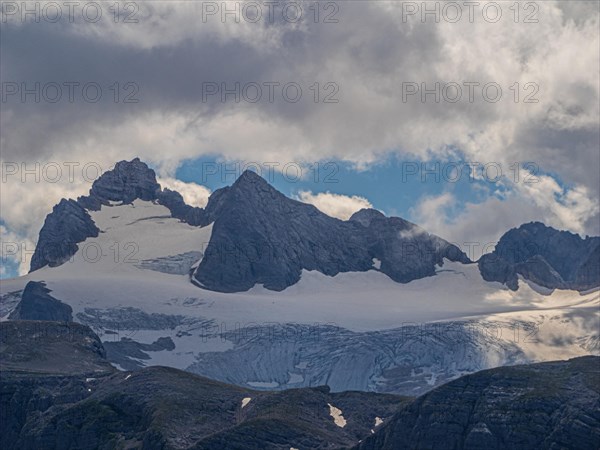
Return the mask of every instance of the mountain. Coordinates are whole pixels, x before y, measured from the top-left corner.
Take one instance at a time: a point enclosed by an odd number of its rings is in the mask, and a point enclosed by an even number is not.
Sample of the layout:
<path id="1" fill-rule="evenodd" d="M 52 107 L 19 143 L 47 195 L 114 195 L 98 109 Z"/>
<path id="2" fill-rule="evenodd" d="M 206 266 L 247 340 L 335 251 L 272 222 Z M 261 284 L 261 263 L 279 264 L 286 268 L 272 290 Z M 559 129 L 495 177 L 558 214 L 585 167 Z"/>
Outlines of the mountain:
<path id="1" fill-rule="evenodd" d="M 56 299 L 49 294 L 51 291 L 47 289 L 45 283 L 30 281 L 22 292 L 20 301 L 8 317 L 11 320 L 38 320 L 55 321 L 72 322 L 72 308 L 68 305 Z"/>
<path id="2" fill-rule="evenodd" d="M 164 367 L 152 367 L 134 373 L 115 371 L 103 357 L 103 349 L 98 339 L 89 328 L 80 325 L 55 322 L 11 321 L 0 323 L 0 359 L 3 368 L 0 379 L 0 405 L 3 419 L 0 424 L 0 443 L 4 449 L 85 448 L 206 449 L 242 449 L 337 448 L 349 446 L 368 436 L 378 420 L 386 420 L 410 399 L 405 397 L 359 392 L 331 393 L 327 387 L 291 390 L 278 393 L 259 392 L 221 383 L 182 371 Z"/>
<path id="3" fill-rule="evenodd" d="M 493 369 L 465 376 L 438 388 L 422 396 L 401 409 L 373 435 L 356 447 L 358 450 L 427 449 L 533 449 L 600 449 L 600 357 L 583 357 L 569 360 Z"/>
<path id="4" fill-rule="evenodd" d="M 360 211 L 345 222 L 325 215 L 312 206 L 288 199 L 251 171 L 243 174 L 234 184 L 215 191 L 204 208 L 188 206 L 177 192 L 159 188 L 154 172 L 138 159 L 119 163 L 95 182 L 87 196 L 59 203 L 49 215 L 40 234 L 33 270 L 28 275 L 0 282 L 0 318 L 52 318 L 87 325 L 101 338 L 109 361 L 120 370 L 141 370 L 153 366 L 167 366 L 249 389 L 271 391 L 328 385 L 333 393 L 351 390 L 418 396 L 465 374 L 489 368 L 600 353 L 600 301 L 597 290 L 545 289 L 519 272 L 516 291 L 483 277 L 478 264 L 472 264 L 445 241 L 400 218 L 388 217 L 372 209 Z"/>
<path id="5" fill-rule="evenodd" d="M 108 364 L 102 344 L 89 328 L 78 324 L 49 321 L 0 321 L 0 409 L 3 419 L 0 423 L 0 444 L 4 449 L 87 448 L 126 448 L 212 450 L 264 449 L 268 450 L 357 448 L 379 450 L 413 448 L 501 449 L 557 448 L 596 449 L 600 444 L 600 357 L 583 357 L 569 360 L 499 368 L 461 377 L 417 398 L 354 391 L 334 393 L 326 386 L 267 392 L 226 384 L 172 368 L 152 367 L 133 372 L 116 370 Z"/>
<path id="6" fill-rule="evenodd" d="M 505 284 L 514 291 L 518 289 L 518 275 L 543 287 L 553 289 L 571 289 L 583 291 L 597 287 L 600 283 L 600 237 L 588 237 L 584 239 L 567 231 L 560 231 L 538 222 L 532 222 L 511 230 L 502 236 L 492 253 L 482 256 L 478 262 L 483 278 L 488 281 L 498 281 Z"/>
<path id="7" fill-rule="evenodd" d="M 326 215 L 313 206 L 289 199 L 252 171 L 245 171 L 233 185 L 214 191 L 205 208 L 188 206 L 178 192 L 161 188 L 152 169 L 137 158 L 131 161 L 121 161 L 94 182 L 88 196 L 80 197 L 76 200 L 61 200 L 47 217 L 41 231 L 31 263 L 31 272 L 47 265 L 53 267 L 63 264 L 79 250 L 78 245 L 87 239 L 97 237 L 100 230 L 89 214 L 105 207 L 130 204 L 137 200 L 152 202 L 167 207 L 171 217 L 193 226 L 202 227 L 212 225 L 212 235 L 191 278 L 192 282 L 206 289 L 222 292 L 246 291 L 259 284 L 268 289 L 280 291 L 299 282 L 303 270 L 316 270 L 329 276 L 347 272 L 363 272 L 376 269 L 400 284 L 434 275 L 445 260 L 467 264 L 471 261 L 458 247 L 401 218 L 387 217 L 374 209 L 356 212 L 347 222 Z M 484 280 L 500 282 L 517 291 L 519 276 L 550 289 L 571 289 L 583 291 L 600 286 L 600 237 L 582 238 L 566 231 L 559 231 L 538 222 L 533 222 L 507 232 L 499 241 L 494 251 L 481 257 L 477 264 Z"/>
<path id="8" fill-rule="evenodd" d="M 47 218 L 42 228 L 31 264 L 32 272 L 46 265 L 54 266 L 62 264 L 78 251 L 77 245 L 89 237 L 97 237 L 99 230 L 88 213 L 115 204 L 129 204 L 136 200 L 150 201 L 166 206 L 173 217 L 195 226 L 213 224 L 211 237 L 201 262 L 193 273 L 192 281 L 204 288 L 222 292 L 246 291 L 259 283 L 268 289 L 280 291 L 298 282 L 303 270 L 316 270 L 331 277 L 342 272 L 373 270 L 374 261 L 378 261 L 378 269 L 395 281 L 404 283 L 435 274 L 435 265 L 442 265 L 444 259 L 469 263 L 467 256 L 455 246 L 409 222 L 399 218 L 388 218 L 374 210 L 359 211 L 347 222 L 326 215 L 313 206 L 289 199 L 269 185 L 263 178 L 251 171 L 244 172 L 234 184 L 213 193 L 206 208 L 189 207 L 176 191 L 162 190 L 156 180 L 155 173 L 137 158 L 130 162 L 122 161 L 95 181 L 88 195 L 77 200 L 62 200 Z"/>
<path id="9" fill-rule="evenodd" d="M 220 197 L 221 209 L 214 222 L 211 239 L 203 258 L 193 275 L 193 280 L 203 287 L 222 292 L 245 291 L 260 283 L 267 289 L 282 290 L 298 282 L 303 270 L 316 270 L 328 276 L 334 276 L 341 272 L 363 272 L 373 269 L 375 259 L 381 262 L 378 269 L 395 281 L 404 283 L 435 274 L 435 265 L 443 265 L 443 259 L 468 263 L 468 257 L 456 247 L 436 236 L 430 235 L 416 225 L 398 218 L 387 218 L 379 212 L 364 210 L 355 214 L 349 221 L 342 221 L 326 215 L 313 206 L 289 199 L 273 188 L 262 178 L 253 172 L 247 171 Z"/>
<path id="10" fill-rule="evenodd" d="M 1 373 L 2 379 L 12 373 L 16 376 L 23 373 L 40 374 L 51 376 L 61 376 L 84 375 L 91 376 L 114 373 L 116 369 L 106 360 L 106 352 L 99 338 L 86 326 L 77 323 L 31 320 L 11 320 L 0 322 L 0 359 L 2 369 Z"/>
<path id="11" fill-rule="evenodd" d="M 53 209 L 51 213 L 47 216 L 39 235 L 38 242 L 31 260 L 30 267 L 33 271 L 45 266 L 55 267 L 61 265 L 77 252 L 78 248 L 77 244 L 90 237 L 97 237 L 100 231 L 95 224 L 86 210 L 77 201 L 62 199 Z"/>

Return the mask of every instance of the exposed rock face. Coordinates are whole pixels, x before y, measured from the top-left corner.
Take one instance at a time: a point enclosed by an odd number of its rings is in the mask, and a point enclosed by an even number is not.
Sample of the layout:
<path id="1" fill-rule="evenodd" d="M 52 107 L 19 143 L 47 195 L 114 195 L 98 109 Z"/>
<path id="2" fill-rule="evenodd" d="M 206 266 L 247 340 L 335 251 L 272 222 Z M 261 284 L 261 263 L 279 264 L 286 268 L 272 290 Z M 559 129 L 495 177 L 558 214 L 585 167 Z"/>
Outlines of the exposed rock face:
<path id="1" fill-rule="evenodd" d="M 357 447 L 361 450 L 376 450 L 415 448 L 440 449 L 543 449 L 566 448 L 594 450 L 600 447 L 600 357 L 588 356 L 565 361 L 493 369 L 466 376 L 442 386 L 421 397 L 402 409 L 374 435 Z"/>
<path id="2" fill-rule="evenodd" d="M 22 420 L 2 423 L 4 449 L 93 448 L 196 449 L 243 449 L 336 448 L 347 447 L 368 436 L 377 416 L 387 420 L 408 399 L 396 396 L 368 393 L 354 393 L 332 394 L 325 388 L 302 389 L 277 393 L 263 393 L 224 384 L 174 369 L 162 367 L 154 367 L 131 373 L 119 373 L 86 383 L 84 379 L 75 377 L 61 380 L 64 387 L 72 389 L 71 398 L 65 398 L 65 393 L 54 380 L 25 378 L 2 380 L 2 404 Z M 328 403 L 338 406 L 349 423 L 343 428 L 335 424 L 329 412 Z M 11 440 L 4 438 L 9 424 Z M 242 408 L 243 399 L 251 400 Z"/>
<path id="3" fill-rule="evenodd" d="M 31 260 L 30 268 L 32 272 L 47 265 L 52 267 L 61 265 L 77 252 L 79 243 L 90 237 L 98 237 L 99 230 L 88 213 L 77 201 L 62 199 L 53 209 L 52 213 L 47 216 L 40 232 L 37 246 Z"/>
<path id="4" fill-rule="evenodd" d="M 538 222 L 532 222 L 511 230 L 502 236 L 493 253 L 485 255 L 478 261 L 480 272 L 486 281 L 499 281 L 515 291 L 518 287 L 518 274 L 539 285 L 550 288 L 585 290 L 600 286 L 600 237 L 588 237 L 584 239 L 567 231 L 559 231 Z"/>
<path id="5" fill-rule="evenodd" d="M 44 320 L 49 321 L 72 322 L 72 308 L 68 305 L 56 299 L 49 294 L 51 291 L 47 289 L 45 283 L 30 281 L 26 286 L 22 294 L 21 300 L 9 317 L 10 320 Z"/>
<path id="6" fill-rule="evenodd" d="M 30 271 L 34 271 L 48 265 L 52 267 L 61 265 L 77 252 L 78 244 L 90 237 L 98 237 L 99 230 L 89 215 L 88 211 L 97 211 L 103 206 L 115 202 L 130 203 L 137 199 L 152 201 L 156 200 L 160 186 L 156 181 L 155 173 L 145 164 L 136 158 L 130 162 L 124 161 L 117 163 L 113 169 L 102 174 L 93 184 L 88 196 L 79 197 L 76 201 L 63 199 L 54 208 L 52 213 L 48 215 L 39 235 L 37 246 L 31 261 Z"/>
<path id="7" fill-rule="evenodd" d="M 428 233 L 420 227 L 403 219 L 396 217 L 387 218 L 382 214 L 372 210 L 363 210 L 354 214 L 350 220 L 360 223 L 366 228 L 364 244 L 369 250 L 369 255 L 381 261 L 380 270 L 394 280 L 403 283 L 435 274 L 435 265 L 443 265 L 443 259 L 465 263 L 470 263 L 469 259 L 459 248 L 436 236 Z"/>
<path id="8" fill-rule="evenodd" d="M 2 378 L 6 377 L 13 373 L 30 373 L 52 375 L 65 375 L 83 374 L 89 376 L 93 374 L 111 373 L 115 370 L 106 359 L 106 353 L 100 339 L 86 326 L 71 322 L 35 321 L 10 321 L 0 322 L 0 360 L 2 368 Z"/>
<path id="9" fill-rule="evenodd" d="M 3 369 L 0 375 L 0 445 L 5 449 L 87 448 L 204 449 L 254 448 L 259 449 L 322 448 L 348 447 L 369 435 L 377 417 L 387 420 L 411 398 L 362 392 L 331 393 L 327 387 L 291 390 L 283 392 L 259 392 L 225 384 L 174 369 L 162 367 L 148 368 L 132 373 L 114 371 L 104 360 L 101 344 L 89 328 L 75 324 L 12 321 L 0 323 L 0 355 Z M 334 420 L 329 404 L 340 410 L 347 424 L 341 428 Z M 38 357 L 49 352 L 49 357 Z"/>
<path id="10" fill-rule="evenodd" d="M 179 193 L 166 189 L 162 190 L 156 179 L 155 172 L 137 158 L 130 161 L 122 161 L 116 164 L 114 169 L 103 174 L 94 182 L 88 196 L 79 197 L 76 201 L 63 199 L 54 208 L 52 213 L 48 215 L 39 235 L 38 243 L 31 262 L 30 271 L 34 271 L 48 265 L 52 267 L 63 264 L 78 251 L 78 244 L 90 237 L 98 237 L 99 230 L 87 211 L 97 211 L 104 205 L 109 205 L 113 202 L 130 203 L 137 199 L 157 202 L 169 208 L 172 216 L 194 226 L 205 226 L 212 222 L 212 216 L 203 209 L 186 205 Z M 211 205 L 215 205 L 218 198 L 217 193 Z"/>
<path id="11" fill-rule="evenodd" d="M 269 289 L 282 290 L 298 282 L 303 269 L 316 270 L 332 276 L 342 272 L 372 270 L 374 257 L 382 263 L 377 268 L 394 280 L 403 283 L 435 274 L 435 266 L 443 263 L 443 258 L 468 263 L 469 259 L 456 247 L 411 223 L 399 218 L 387 218 L 376 210 L 361 210 L 348 221 L 342 221 L 326 215 L 313 206 L 287 198 L 254 172 L 246 170 L 232 186 L 219 189 L 212 194 L 205 209 L 186 205 L 180 193 L 166 189 L 161 190 L 153 170 L 137 158 L 129 162 L 122 161 L 95 181 L 88 195 L 77 200 L 63 200 L 48 217 L 42 229 L 30 270 L 62 264 L 78 251 L 77 244 L 90 237 L 97 237 L 99 232 L 88 213 L 115 202 L 129 203 L 137 199 L 156 202 L 166 206 L 174 217 L 194 226 L 205 226 L 213 222 L 212 237 L 201 263 L 192 275 L 192 280 L 207 289 L 224 292 L 235 292 L 248 290 L 258 283 Z M 47 247 L 58 248 L 49 257 L 42 250 Z"/>
<path id="12" fill-rule="evenodd" d="M 327 216 L 314 207 L 285 197 L 254 172 L 246 170 L 232 186 L 219 189 L 212 194 L 205 209 L 186 205 L 180 193 L 160 188 L 153 170 L 137 158 L 129 162 L 122 161 L 95 181 L 88 196 L 81 197 L 76 201 L 63 199 L 46 218 L 31 263 L 31 271 L 47 266 L 61 265 L 77 252 L 79 243 L 90 237 L 98 237 L 99 230 L 88 213 L 112 202 L 129 203 L 137 199 L 157 202 L 167 207 L 175 218 L 194 226 L 205 226 L 214 222 L 212 237 L 201 264 L 194 272 L 191 280 L 208 289 L 225 292 L 246 291 L 258 283 L 269 289 L 282 290 L 298 281 L 302 270 L 317 270 L 328 275 L 349 271 L 364 271 L 373 269 L 373 258 L 381 262 L 376 268 L 394 280 L 403 283 L 435 274 L 435 266 L 443 264 L 443 258 L 464 263 L 470 262 L 466 255 L 455 246 L 409 222 L 397 217 L 388 218 L 376 210 L 363 210 L 356 213 L 346 222 Z M 494 252 L 483 256 L 478 262 L 483 278 L 488 281 L 499 281 L 515 291 L 518 287 L 518 274 L 546 288 L 585 290 L 600 286 L 600 237 L 581 238 L 569 232 L 556 230 L 539 223 L 529 223 L 508 232 L 501 238 Z"/>
<path id="13" fill-rule="evenodd" d="M 298 282 L 303 270 L 316 270 L 331 276 L 341 272 L 370 270 L 374 268 L 373 259 L 379 260 L 376 268 L 398 282 L 404 283 L 435 274 L 435 266 L 443 264 L 443 258 L 464 263 L 470 262 L 466 255 L 455 246 L 409 222 L 397 217 L 388 218 L 376 210 L 363 210 L 356 213 L 346 222 L 327 216 L 313 206 L 287 198 L 253 172 L 246 170 L 231 187 L 219 189 L 212 194 L 205 209 L 186 205 L 180 193 L 167 189 L 161 190 L 153 170 L 137 158 L 129 162 L 122 161 L 95 181 L 88 196 L 74 200 L 62 200 L 45 220 L 31 265 L 31 270 L 63 264 L 79 249 L 77 244 L 88 238 L 98 236 L 99 231 L 88 213 L 112 202 L 129 203 L 137 199 L 156 202 L 166 206 L 174 217 L 194 226 L 205 226 L 213 222 L 212 237 L 201 264 L 194 271 L 192 281 L 210 290 L 232 292 L 248 290 L 256 284 L 263 284 L 267 289 L 282 290 Z M 556 230 L 539 223 L 529 223 L 508 232 L 500 240 L 494 252 L 484 256 L 478 261 L 483 278 L 489 281 L 500 281 L 516 291 L 519 275 L 547 288 L 586 290 L 600 285 L 600 237 L 582 238 L 569 232 Z"/>
<path id="14" fill-rule="evenodd" d="M 78 324 L 41 321 L 9 321 L 0 323 L 0 413 L 0 446 L 6 449 L 87 448 L 208 449 L 233 449 L 348 448 L 359 443 L 359 449 L 395 449 L 414 448 L 445 449 L 552 449 L 557 448 L 598 449 L 600 444 L 600 357 L 583 357 L 572 360 L 493 369 L 462 377 L 417 398 L 362 392 L 333 393 L 326 387 L 295 389 L 278 392 L 262 392 L 230 385 L 171 368 L 152 367 L 133 372 L 119 372 L 108 365 L 102 345 L 89 328 Z"/>
<path id="15" fill-rule="evenodd" d="M 326 215 L 313 206 L 290 199 L 270 186 L 265 180 L 253 172 L 247 170 L 228 190 L 220 192 L 219 201 L 207 206 L 207 212 L 215 217 L 211 239 L 202 261 L 192 277 L 203 287 L 216 291 L 229 292 L 245 291 L 257 284 L 263 284 L 266 289 L 282 290 L 296 283 L 300 278 L 302 270 L 317 270 L 330 276 L 349 271 L 366 271 L 372 269 L 374 257 L 381 260 L 381 271 L 396 281 L 405 282 L 435 274 L 435 264 L 441 264 L 444 257 L 454 261 L 469 262 L 468 258 L 456 247 L 436 236 L 430 235 L 412 223 L 396 218 L 387 218 L 377 211 L 361 211 L 348 221 L 342 221 Z M 218 207 L 218 214 L 213 213 Z"/>
<path id="16" fill-rule="evenodd" d="M 113 170 L 108 171 L 102 174 L 93 184 L 88 197 L 79 197 L 78 202 L 84 207 L 91 210 L 98 210 L 104 204 L 109 204 L 109 202 L 115 202 L 130 203 L 137 199 L 149 201 L 156 200 L 160 186 L 156 180 L 155 172 L 137 158 L 129 162 L 123 161 L 116 164 Z"/>
<path id="17" fill-rule="evenodd" d="M 151 344 L 143 344 L 128 338 L 124 337 L 117 341 L 112 341 L 104 342 L 108 358 L 111 362 L 119 364 L 119 367 L 126 370 L 135 370 L 144 367 L 143 360 L 150 359 L 146 351 L 171 351 L 175 349 L 175 345 L 170 337 L 161 337 Z"/>
<path id="18" fill-rule="evenodd" d="M 34 271 L 48 265 L 52 267 L 61 265 L 77 252 L 78 248 L 77 244 L 90 237 L 98 237 L 99 230 L 89 215 L 88 211 L 97 211 L 103 206 L 115 202 L 130 203 L 137 199 L 152 201 L 156 200 L 160 186 L 156 181 L 155 173 L 146 164 L 136 158 L 130 162 L 124 161 L 117 163 L 113 169 L 102 174 L 93 184 L 88 196 L 79 197 L 76 201 L 63 199 L 47 217 L 39 235 L 37 246 L 31 261 L 30 271 Z"/>
<path id="19" fill-rule="evenodd" d="M 158 194 L 159 203 L 169 208 L 172 216 L 181 220 L 182 221 L 194 226 L 207 226 L 210 222 L 203 208 L 193 207 L 186 204 L 182 196 L 177 192 L 166 188 Z"/>

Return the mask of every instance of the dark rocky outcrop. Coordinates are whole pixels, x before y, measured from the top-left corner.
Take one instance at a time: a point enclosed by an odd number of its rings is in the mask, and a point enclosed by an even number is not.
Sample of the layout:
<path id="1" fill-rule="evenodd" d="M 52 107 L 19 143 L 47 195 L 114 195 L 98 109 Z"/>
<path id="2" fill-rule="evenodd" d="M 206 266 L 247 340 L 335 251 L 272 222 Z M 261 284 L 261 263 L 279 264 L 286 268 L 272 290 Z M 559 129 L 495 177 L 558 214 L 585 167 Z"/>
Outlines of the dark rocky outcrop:
<path id="1" fill-rule="evenodd" d="M 0 323 L 0 357 L 3 369 L 0 375 L 0 445 L 5 449 L 143 448 L 148 449 L 226 449 L 337 448 L 350 446 L 370 434 L 377 416 L 386 420 L 410 399 L 398 396 L 360 392 L 331 393 L 327 387 L 288 390 L 283 392 L 259 392 L 218 382 L 172 368 L 152 367 L 133 372 L 118 372 L 107 365 L 99 339 L 86 326 L 51 322 L 28 322 L 15 321 Z M 340 409 L 347 423 L 343 428 L 335 425 L 328 403 Z"/>
<path id="2" fill-rule="evenodd" d="M 492 369 L 465 376 L 440 387 L 421 397 L 402 409 L 374 435 L 358 446 L 358 450 L 427 449 L 487 449 L 491 450 L 508 449 L 520 450 L 533 449 L 563 449 L 595 450 L 600 448 L 600 357 L 589 356 L 563 361 Z"/>
<path id="3" fill-rule="evenodd" d="M 107 205 L 111 202 L 115 202 L 130 203 L 137 199 L 148 201 L 153 201 L 157 199 L 157 192 L 160 191 L 160 186 L 156 180 L 155 172 L 137 158 L 129 162 L 125 161 L 118 162 L 113 169 L 102 174 L 93 184 L 87 197 L 79 197 L 78 202 L 85 208 L 89 210 L 98 210 L 103 205 Z"/>
<path id="4" fill-rule="evenodd" d="M 397 282 L 406 282 L 435 274 L 435 265 L 443 263 L 443 258 L 468 263 L 469 259 L 456 247 L 436 236 L 429 234 L 414 224 L 399 218 L 387 218 L 377 211 L 361 211 L 348 221 L 342 221 L 326 215 L 313 206 L 290 199 L 270 186 L 263 178 L 251 171 L 245 171 L 230 188 L 219 193 L 219 201 L 207 206 L 207 213 L 214 217 L 212 236 L 202 261 L 193 276 L 194 281 L 206 288 L 217 291 L 232 292 L 248 290 L 256 284 L 263 284 L 266 289 L 282 290 L 296 283 L 300 278 L 302 270 L 316 270 L 330 276 L 349 271 L 366 271 L 373 268 L 375 258 L 381 261 L 380 270 Z M 212 211 L 218 208 L 218 214 Z"/>
<path id="5" fill-rule="evenodd" d="M 109 205 L 113 202 L 130 203 L 137 199 L 156 202 L 164 205 L 170 210 L 172 216 L 194 226 L 205 226 L 212 222 L 211 216 L 202 208 L 187 206 L 179 193 L 167 189 L 161 190 L 161 186 L 157 183 L 155 172 L 137 158 L 130 161 L 122 161 L 116 164 L 113 170 L 103 173 L 93 184 L 88 195 L 79 197 L 76 201 L 63 199 L 54 208 L 52 213 L 48 215 L 39 235 L 38 243 L 30 264 L 30 271 L 35 271 L 47 265 L 51 267 L 58 266 L 69 260 L 78 250 L 78 244 L 90 237 L 98 237 L 99 230 L 87 211 L 97 211 L 104 205 Z"/>
<path id="6" fill-rule="evenodd" d="M 54 208 L 52 213 L 48 215 L 39 235 L 37 246 L 31 261 L 30 271 L 34 271 L 48 265 L 52 267 L 63 264 L 77 252 L 79 243 L 90 237 L 98 237 L 99 230 L 89 215 L 88 211 L 97 211 L 104 205 L 108 205 L 112 202 L 130 203 L 137 199 L 149 201 L 157 201 L 161 186 L 157 183 L 155 172 L 137 158 L 130 161 L 122 161 L 116 164 L 114 168 L 102 174 L 93 184 L 87 196 L 79 197 L 76 201 L 63 199 Z"/>
<path id="7" fill-rule="evenodd" d="M 161 337 L 151 344 L 140 343 L 129 338 L 124 337 L 117 341 L 105 341 L 104 344 L 107 353 L 107 357 L 111 362 L 116 363 L 122 368 L 126 370 L 136 370 L 145 366 L 142 360 L 149 360 L 150 356 L 145 352 L 150 351 L 154 352 L 159 351 L 170 351 L 175 349 L 175 345 L 170 337 Z"/>
<path id="8" fill-rule="evenodd" d="M 160 188 L 153 170 L 137 158 L 129 162 L 122 161 L 94 182 L 88 196 L 79 197 L 77 201 L 63 200 L 48 217 L 42 230 L 31 266 L 32 271 L 47 265 L 59 265 L 74 255 L 80 242 L 99 233 L 88 213 L 115 202 L 129 203 L 137 199 L 156 202 L 167 207 L 172 216 L 193 226 L 205 226 L 213 222 L 212 237 L 201 264 L 193 273 L 192 281 L 208 289 L 225 292 L 245 291 L 259 283 L 269 289 L 282 290 L 298 281 L 303 269 L 316 270 L 332 276 L 342 272 L 372 270 L 375 258 L 381 262 L 380 271 L 401 283 L 435 274 L 435 265 L 443 263 L 443 258 L 466 263 L 471 261 L 456 247 L 401 218 L 387 218 L 376 210 L 361 210 L 348 221 L 342 221 L 326 215 L 313 206 L 290 199 L 270 186 L 263 178 L 250 171 L 245 171 L 232 186 L 219 189 L 211 195 L 206 208 L 193 207 L 186 204 L 180 194 L 172 190 Z M 45 256 L 43 248 L 57 246 L 53 255 Z"/>
<path id="9" fill-rule="evenodd" d="M 4 449 L 89 448 L 199 449 L 242 449 L 337 448 L 348 446 L 369 435 L 376 417 L 389 418 L 408 399 L 390 395 L 367 393 L 351 393 L 347 399 L 340 394 L 331 394 L 324 388 L 302 389 L 277 393 L 263 393 L 227 385 L 171 368 L 152 367 L 131 373 L 119 373 L 88 383 L 90 392 L 82 398 L 75 397 L 73 402 L 52 408 L 48 399 L 44 414 L 27 414 L 21 428 L 13 425 L 13 440 L 5 444 Z M 39 391 L 30 395 L 28 405 L 23 405 L 18 399 L 24 386 L 3 381 L 3 390 L 11 396 L 12 405 L 26 407 L 39 398 Z M 337 426 L 330 415 L 328 403 L 339 406 L 349 424 L 342 428 Z M 60 390 L 48 383 L 48 390 L 54 388 L 53 394 L 57 396 Z M 243 398 L 252 399 L 242 408 Z"/>
<path id="10" fill-rule="evenodd" d="M 267 289 L 282 290 L 298 281 L 303 270 L 317 270 L 327 275 L 350 271 L 364 271 L 373 269 L 373 259 L 379 260 L 376 268 L 398 282 L 404 283 L 435 274 L 435 266 L 443 264 L 443 258 L 464 263 L 470 262 L 466 255 L 455 246 L 407 221 L 396 217 L 386 217 L 376 210 L 368 209 L 357 212 L 346 222 L 326 215 L 314 207 L 285 197 L 254 172 L 245 171 L 232 186 L 217 190 L 210 197 L 206 208 L 188 206 L 178 192 L 161 188 L 152 169 L 137 158 L 131 161 L 122 161 L 95 181 L 88 195 L 74 200 L 62 200 L 46 218 L 31 263 L 31 270 L 63 264 L 78 250 L 78 244 L 88 238 L 98 236 L 99 231 L 88 213 L 112 202 L 129 203 L 137 199 L 156 202 L 168 208 L 173 217 L 194 226 L 204 226 L 213 223 L 212 237 L 201 264 L 192 275 L 192 281 L 210 290 L 232 292 L 248 290 L 256 284 L 263 284 Z M 500 240 L 494 252 L 483 256 L 478 262 L 482 277 L 488 281 L 499 281 L 515 291 L 518 287 L 518 275 L 547 288 L 587 290 L 600 285 L 600 237 L 583 238 L 565 231 L 559 231 L 536 222 L 523 225 L 506 233 Z"/>
<path id="11" fill-rule="evenodd" d="M 68 305 L 56 299 L 48 294 L 52 291 L 48 290 L 44 282 L 39 282 L 29 281 L 24 290 L 20 301 L 8 318 L 11 320 L 42 320 L 53 321 L 72 322 L 72 308 Z"/>
<path id="12" fill-rule="evenodd" d="M 436 236 L 428 233 L 420 227 L 406 220 L 396 217 L 386 217 L 382 214 L 372 210 L 361 210 L 353 215 L 350 220 L 363 224 L 366 229 L 364 244 L 368 249 L 371 256 L 381 261 L 380 270 L 396 281 L 405 283 L 417 279 L 434 275 L 436 265 L 443 265 L 443 258 L 467 264 L 471 261 L 459 248 Z"/>
<path id="13" fill-rule="evenodd" d="M 148 449 L 231 449 L 348 448 L 358 444 L 360 449 L 522 449 L 597 449 L 600 445 L 600 357 L 584 357 L 571 360 L 492 369 L 465 376 L 441 386 L 418 398 L 363 392 L 331 393 L 328 387 L 294 389 L 278 392 L 262 392 L 226 384 L 172 368 L 151 367 L 132 372 L 118 372 L 108 364 L 100 339 L 87 327 L 79 324 L 44 321 L 7 321 L 0 323 L 0 446 L 5 449 L 143 448 Z M 339 410 L 345 422 L 343 428 L 334 422 L 330 406 Z"/>
<path id="14" fill-rule="evenodd" d="M 12 374 L 29 373 L 51 375 L 67 375 L 84 374 L 111 373 L 115 370 L 106 359 L 106 353 L 100 339 L 89 327 L 72 322 L 32 321 L 9 320 L 0 323 L 0 360 L 3 378 Z"/>
<path id="15" fill-rule="evenodd" d="M 541 286 L 552 289 L 573 289 L 581 291 L 600 286 L 600 237 L 587 237 L 583 239 L 578 235 L 565 231 L 560 231 L 538 222 L 532 222 L 511 230 L 502 236 L 494 251 L 481 257 L 478 263 L 483 278 L 488 281 L 499 281 L 515 291 L 518 287 L 518 274 Z"/>
<path id="16" fill-rule="evenodd" d="M 47 265 L 51 267 L 58 266 L 68 261 L 78 250 L 78 244 L 90 237 L 98 237 L 99 230 L 86 209 L 74 200 L 62 199 L 53 209 L 52 213 L 47 216 L 40 232 L 37 245 L 31 260 L 30 266 L 31 272 Z"/>

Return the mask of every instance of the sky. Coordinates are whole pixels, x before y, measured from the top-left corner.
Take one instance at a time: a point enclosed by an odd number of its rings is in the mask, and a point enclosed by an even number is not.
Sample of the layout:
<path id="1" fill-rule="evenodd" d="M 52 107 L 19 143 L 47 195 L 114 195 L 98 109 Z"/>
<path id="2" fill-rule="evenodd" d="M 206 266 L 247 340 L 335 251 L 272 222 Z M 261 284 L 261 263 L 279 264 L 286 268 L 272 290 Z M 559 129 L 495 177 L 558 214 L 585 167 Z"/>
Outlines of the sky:
<path id="1" fill-rule="evenodd" d="M 232 183 L 244 168 L 254 168 L 288 196 L 314 204 L 326 213 L 344 219 L 360 208 L 369 207 L 406 218 L 457 244 L 494 242 L 508 229 L 533 220 L 585 235 L 600 235 L 600 51 L 598 2 L 480 2 L 477 7 L 464 2 L 341 1 L 307 2 L 204 2 L 198 1 L 82 2 L 74 6 L 60 2 L 2 2 L 0 25 L 0 159 L 1 165 L 0 226 L 3 254 L 0 276 L 4 278 L 28 271 L 24 256 L 6 257 L 6 244 L 16 243 L 23 249 L 32 250 L 46 215 L 59 200 L 86 194 L 93 180 L 117 161 L 139 157 L 155 169 L 162 185 L 179 190 L 191 204 L 202 206 L 213 190 Z"/>

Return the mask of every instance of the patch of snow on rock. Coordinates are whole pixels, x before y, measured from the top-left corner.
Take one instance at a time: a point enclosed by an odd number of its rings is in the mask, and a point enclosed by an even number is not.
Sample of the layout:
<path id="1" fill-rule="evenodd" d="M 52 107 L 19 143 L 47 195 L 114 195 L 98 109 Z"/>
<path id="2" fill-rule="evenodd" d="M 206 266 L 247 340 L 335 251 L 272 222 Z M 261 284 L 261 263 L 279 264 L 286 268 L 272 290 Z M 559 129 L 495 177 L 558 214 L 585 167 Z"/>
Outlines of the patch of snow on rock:
<path id="1" fill-rule="evenodd" d="M 345 427 L 347 423 L 345 419 L 342 414 L 342 411 L 328 403 L 328 405 L 330 409 L 330 414 L 333 419 L 335 424 L 339 427 L 341 428 Z"/>

